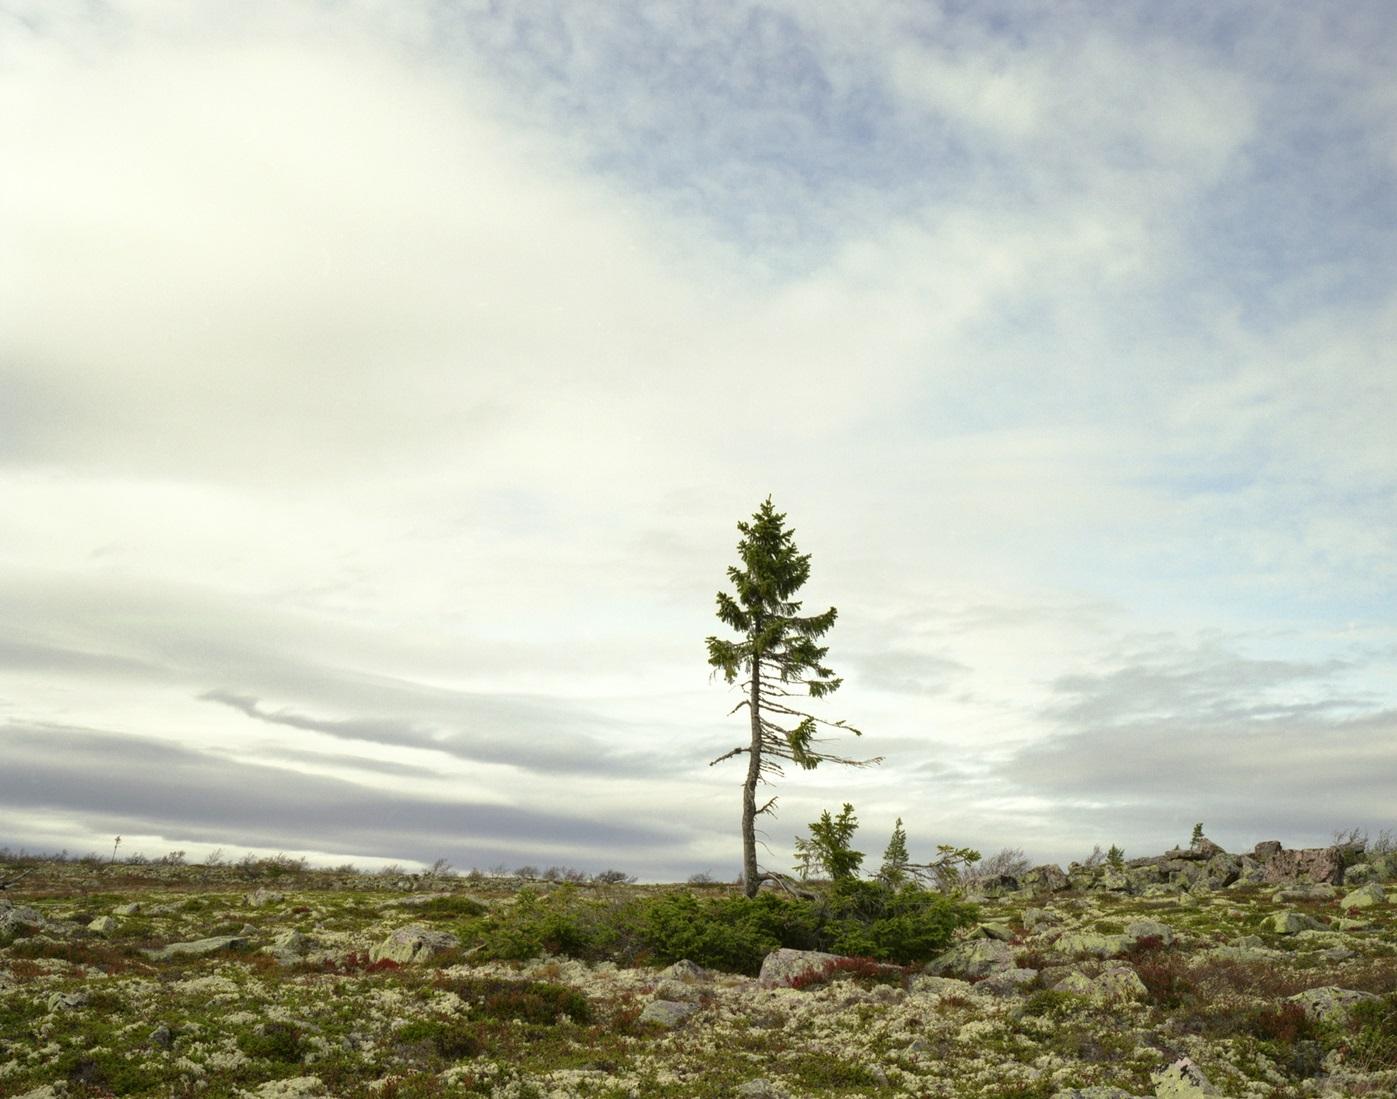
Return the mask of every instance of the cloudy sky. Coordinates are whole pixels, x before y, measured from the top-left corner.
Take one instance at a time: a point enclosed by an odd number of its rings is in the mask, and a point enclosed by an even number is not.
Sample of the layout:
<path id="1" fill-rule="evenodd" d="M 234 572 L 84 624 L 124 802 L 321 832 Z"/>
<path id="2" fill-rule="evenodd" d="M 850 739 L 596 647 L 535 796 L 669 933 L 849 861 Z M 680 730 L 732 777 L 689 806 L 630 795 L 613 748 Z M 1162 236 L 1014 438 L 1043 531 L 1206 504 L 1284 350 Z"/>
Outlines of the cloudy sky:
<path id="1" fill-rule="evenodd" d="M 1397 827 L 1397 80 L 1391 3 L 808 3 L 381 0 L 0 0 L 0 843 L 37 849 L 227 852 L 288 852 L 321 860 L 617 867 L 650 879 L 737 871 L 740 761 L 706 765 L 743 738 L 728 687 L 710 681 L 703 643 L 742 519 L 770 492 L 814 562 L 806 607 L 839 606 L 829 660 L 847 681 L 823 712 L 858 724 L 879 769 L 789 775 L 768 834 L 771 866 L 789 867 L 791 840 L 823 808 L 854 801 L 874 858 L 900 815 L 918 857 L 942 841 L 1065 861 L 1113 842 L 1144 855 L 1186 839 L 1195 820 L 1225 846 L 1323 843 L 1335 829 Z"/>

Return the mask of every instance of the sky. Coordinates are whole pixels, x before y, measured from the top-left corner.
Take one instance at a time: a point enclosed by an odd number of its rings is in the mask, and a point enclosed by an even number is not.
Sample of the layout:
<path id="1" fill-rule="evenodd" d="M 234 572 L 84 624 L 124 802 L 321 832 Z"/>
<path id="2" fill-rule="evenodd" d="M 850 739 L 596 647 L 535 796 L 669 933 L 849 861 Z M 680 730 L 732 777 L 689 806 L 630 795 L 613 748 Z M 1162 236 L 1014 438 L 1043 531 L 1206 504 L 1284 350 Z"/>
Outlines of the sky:
<path id="1" fill-rule="evenodd" d="M 704 644 L 743 520 L 770 494 L 813 562 L 805 608 L 839 607 L 827 658 L 845 683 L 817 712 L 863 729 L 828 748 L 883 764 L 787 774 L 764 826 L 764 864 L 789 870 L 793 841 L 822 810 L 853 802 L 872 863 L 901 816 L 915 859 L 946 843 L 1064 863 L 1112 843 L 1140 856 L 1186 841 L 1196 821 L 1227 849 L 1326 844 L 1337 830 L 1397 828 L 1397 189 L 1397 22 L 1386 0 L 1313 3 L 606 2 L 400 0 L 0 0 L 0 846 L 86 851 L 288 854 L 327 864 L 617 868 L 652 881 L 738 872 L 741 759 L 708 765 L 745 739 L 734 689 L 711 677 Z"/>

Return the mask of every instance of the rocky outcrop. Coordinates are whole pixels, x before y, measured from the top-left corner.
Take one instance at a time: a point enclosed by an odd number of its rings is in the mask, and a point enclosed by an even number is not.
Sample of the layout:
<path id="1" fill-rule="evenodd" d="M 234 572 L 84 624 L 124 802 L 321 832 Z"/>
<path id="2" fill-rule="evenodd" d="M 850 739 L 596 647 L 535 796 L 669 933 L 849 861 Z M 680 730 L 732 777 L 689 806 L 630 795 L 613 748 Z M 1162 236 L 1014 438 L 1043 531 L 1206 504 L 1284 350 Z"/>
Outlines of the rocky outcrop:
<path id="1" fill-rule="evenodd" d="M 455 935 L 414 923 L 396 930 L 370 951 L 371 961 L 390 961 L 400 964 L 422 963 L 447 950 L 457 947 L 459 943 Z"/>
<path id="2" fill-rule="evenodd" d="M 1015 968 L 1014 952 L 1009 944 L 991 939 L 980 939 L 961 942 L 939 956 L 926 966 L 927 974 L 946 975 L 972 980 L 988 977 L 995 973 Z"/>
<path id="3" fill-rule="evenodd" d="M 1152 1076 L 1156 1099 L 1201 1099 L 1219 1094 L 1200 1069 L 1189 1057 L 1182 1057 Z"/>
<path id="4" fill-rule="evenodd" d="M 1337 847 L 1294 850 L 1276 850 L 1270 857 L 1260 861 L 1263 868 L 1263 882 L 1278 883 L 1296 881 L 1322 882 L 1337 885 L 1344 881 L 1345 862 L 1342 850 Z"/>

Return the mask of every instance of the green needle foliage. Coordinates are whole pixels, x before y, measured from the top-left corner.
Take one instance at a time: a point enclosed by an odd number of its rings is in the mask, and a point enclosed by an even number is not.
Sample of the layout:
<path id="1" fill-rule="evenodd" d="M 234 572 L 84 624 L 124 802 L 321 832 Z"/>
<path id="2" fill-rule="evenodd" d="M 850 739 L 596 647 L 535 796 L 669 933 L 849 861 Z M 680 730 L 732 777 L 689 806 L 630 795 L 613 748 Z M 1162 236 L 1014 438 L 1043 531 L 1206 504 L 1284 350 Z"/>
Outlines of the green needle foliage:
<path id="1" fill-rule="evenodd" d="M 756 803 L 757 786 L 783 774 L 782 764 L 789 761 L 809 770 L 826 761 L 862 767 L 880 760 L 854 760 L 827 753 L 818 746 L 825 740 L 816 734 L 821 726 L 861 733 L 842 721 L 827 721 L 795 708 L 790 701 L 801 693 L 817 699 L 833 694 L 842 681 L 823 661 L 828 649 L 818 643 L 834 624 L 838 613 L 834 606 L 817 615 L 801 616 L 801 602 L 794 597 L 810 576 L 810 555 L 799 553 L 790 530 L 768 496 L 749 522 L 738 522 L 741 565 L 727 570 L 734 591 L 717 594 L 717 614 L 722 622 L 740 635 L 737 640 L 707 637 L 708 661 L 731 684 L 740 680 L 746 696 L 733 710 L 748 709 L 750 741 L 712 760 L 713 764 L 746 753 L 749 758 L 743 789 L 743 874 L 747 896 L 754 896 L 765 875 L 757 868 L 755 817 L 774 811 L 775 797 L 759 808 Z"/>
<path id="2" fill-rule="evenodd" d="M 820 819 L 810 824 L 810 838 L 796 838 L 797 868 L 800 878 L 805 879 L 823 870 L 833 882 L 856 878 L 864 856 L 862 852 L 852 849 L 851 842 L 858 825 L 852 804 L 844 803 L 841 813 L 833 818 L 828 810 L 822 812 Z"/>
<path id="3" fill-rule="evenodd" d="M 909 879 L 910 856 L 908 852 L 906 832 L 901 818 L 899 817 L 884 853 L 878 877 L 882 881 L 890 886 L 897 887 Z"/>

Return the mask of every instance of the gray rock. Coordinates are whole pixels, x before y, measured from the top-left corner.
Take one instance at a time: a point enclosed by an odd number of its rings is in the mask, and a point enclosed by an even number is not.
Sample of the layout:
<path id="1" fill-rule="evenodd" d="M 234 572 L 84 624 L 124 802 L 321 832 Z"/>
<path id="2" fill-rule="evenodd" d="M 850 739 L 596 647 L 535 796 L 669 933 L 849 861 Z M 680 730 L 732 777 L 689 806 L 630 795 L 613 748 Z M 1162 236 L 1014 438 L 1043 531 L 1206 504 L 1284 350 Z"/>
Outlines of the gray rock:
<path id="1" fill-rule="evenodd" d="M 1307 881 L 1321 883 L 1339 884 L 1343 881 L 1344 869 L 1344 852 L 1338 847 L 1297 850 L 1280 850 L 1264 861 L 1264 880 L 1271 882 Z"/>
<path id="2" fill-rule="evenodd" d="M 639 1022 L 657 1024 L 667 1029 L 673 1029 L 681 1025 L 691 1016 L 698 1011 L 698 1006 L 692 1003 L 663 1000 L 656 1000 L 646 1005 L 639 1018 Z"/>
<path id="3" fill-rule="evenodd" d="M 1328 986 L 1306 990 L 1290 997 L 1289 1001 L 1301 1005 L 1307 1015 L 1321 1022 L 1344 1023 L 1352 1007 L 1359 1003 L 1380 998 L 1371 993 Z"/>
<path id="4" fill-rule="evenodd" d="M 1011 942 L 1014 938 L 1014 932 L 1007 924 L 996 922 L 978 924 L 969 934 L 966 938 L 973 939 L 991 939 L 1004 942 Z"/>
<path id="5" fill-rule="evenodd" d="M 138 901 L 117 906 L 112 910 L 112 914 L 118 916 L 131 916 L 140 914 L 142 910 L 142 906 Z"/>
<path id="6" fill-rule="evenodd" d="M 149 958 L 156 961 L 164 961 L 179 957 L 200 957 L 226 950 L 236 950 L 248 946 L 247 939 L 243 936 L 218 936 L 193 941 L 174 943 L 158 949 L 142 952 Z"/>
<path id="7" fill-rule="evenodd" d="M 459 946 L 459 940 L 450 933 L 418 924 L 411 924 L 395 930 L 381 943 L 371 949 L 370 954 L 371 961 L 387 960 L 403 964 L 421 963 L 445 951 Z"/>
<path id="8" fill-rule="evenodd" d="M 1306 930 L 1323 930 L 1325 925 L 1312 917 L 1293 911 L 1284 911 L 1272 914 L 1264 920 L 1263 927 L 1277 934 L 1286 935 L 1293 935 Z"/>
<path id="9" fill-rule="evenodd" d="M 272 956 L 282 965 L 292 965 L 306 956 L 316 945 L 313 940 L 297 930 L 287 930 L 276 935 L 268 946 L 263 948 L 262 953 Z"/>
<path id="10" fill-rule="evenodd" d="M 1156 1099 L 1200 1099 L 1218 1094 L 1201 1070 L 1189 1057 L 1183 1057 L 1163 1069 L 1152 1074 Z"/>
<path id="11" fill-rule="evenodd" d="M 1024 873 L 1020 878 L 1020 887 L 1035 893 L 1061 892 L 1071 887 L 1068 876 L 1057 864 L 1043 864 Z"/>
<path id="12" fill-rule="evenodd" d="M 762 964 L 758 979 L 763 988 L 789 984 L 794 979 L 821 972 L 831 963 L 843 960 L 843 956 L 817 951 L 804 951 L 785 948 L 780 948 L 767 955 Z"/>
<path id="13" fill-rule="evenodd" d="M 995 973 L 1015 968 L 1013 949 L 1006 943 L 988 939 L 965 941 L 955 945 L 927 965 L 925 972 L 932 974 L 947 974 L 970 979 L 987 977 Z"/>
<path id="14" fill-rule="evenodd" d="M 688 981 L 705 981 L 711 978 L 709 971 L 688 959 L 681 959 L 660 972 L 659 977 L 665 979 Z"/>
<path id="15" fill-rule="evenodd" d="M 1039 972 L 1035 969 L 1023 968 L 1014 968 L 1001 971 L 972 986 L 976 992 L 1000 996 L 1014 995 L 1023 991 L 1037 980 Z"/>
<path id="16" fill-rule="evenodd" d="M 1024 910 L 1022 917 L 1022 921 L 1026 929 L 1034 933 L 1056 926 L 1062 922 L 1062 918 L 1059 913 L 1041 908 L 1031 907 Z"/>
<path id="17" fill-rule="evenodd" d="M 154 1047 L 167 1050 L 172 1048 L 174 1044 L 174 1034 L 169 1026 L 163 1023 L 153 1030 L 148 1037 L 148 1042 Z"/>
<path id="18" fill-rule="evenodd" d="M 1387 898 L 1380 886 L 1374 883 L 1370 883 L 1360 887 L 1345 895 L 1339 903 L 1342 909 L 1362 909 L 1386 903 Z"/>
<path id="19" fill-rule="evenodd" d="M 246 904 L 251 907 L 262 907 L 284 901 L 284 894 L 263 888 L 259 888 L 252 893 L 246 895 Z"/>
<path id="20" fill-rule="evenodd" d="M 31 907 L 12 905 L 0 906 L 0 934 L 13 931 L 41 929 L 45 926 L 45 920 L 39 911 Z"/>
<path id="21" fill-rule="evenodd" d="M 1108 969 L 1096 977 L 1093 982 L 1096 987 L 1096 997 L 1105 1002 L 1145 999 L 1149 992 L 1134 969 L 1128 966 L 1117 966 Z"/>
<path id="22" fill-rule="evenodd" d="M 666 980 L 659 983 L 652 993 L 653 999 L 663 1001 L 695 1003 L 699 1000 L 702 994 L 702 990 L 693 984 L 677 980 Z"/>
<path id="23" fill-rule="evenodd" d="M 1160 921 L 1148 919 L 1142 919 L 1130 923 L 1125 930 L 1125 935 L 1134 943 L 1147 938 L 1158 938 L 1163 946 L 1171 946 L 1175 940 L 1175 932 L 1171 926 Z"/>
<path id="24" fill-rule="evenodd" d="M 58 1012 L 75 1010 L 85 1005 L 88 1001 L 88 994 L 82 990 L 52 993 L 46 1000 L 46 1006 L 50 1012 Z"/>
<path id="25" fill-rule="evenodd" d="M 1071 957 L 1091 956 L 1101 958 L 1111 957 L 1124 951 L 1135 941 L 1125 934 L 1105 934 L 1093 932 L 1068 932 L 1059 937 L 1054 944 L 1056 950 Z"/>
<path id="26" fill-rule="evenodd" d="M 113 916 L 107 915 L 96 918 L 87 925 L 88 930 L 101 935 L 109 935 L 115 932 L 118 928 L 118 922 Z"/>

